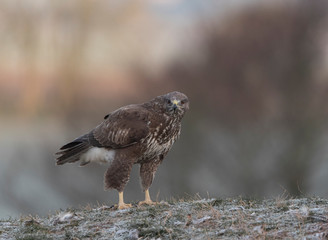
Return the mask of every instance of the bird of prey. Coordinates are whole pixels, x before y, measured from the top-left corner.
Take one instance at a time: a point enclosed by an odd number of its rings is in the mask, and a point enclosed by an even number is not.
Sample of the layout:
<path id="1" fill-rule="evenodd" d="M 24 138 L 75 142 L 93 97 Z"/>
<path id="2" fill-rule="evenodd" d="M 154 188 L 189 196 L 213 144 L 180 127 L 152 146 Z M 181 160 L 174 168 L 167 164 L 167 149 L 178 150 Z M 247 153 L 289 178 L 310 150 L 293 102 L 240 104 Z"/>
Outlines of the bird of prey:
<path id="1" fill-rule="evenodd" d="M 123 195 L 123 191 L 128 181 L 133 164 L 140 164 L 140 175 L 142 188 L 145 193 L 145 200 L 138 204 L 154 204 L 149 195 L 149 189 L 152 183 L 155 172 L 179 136 L 181 131 L 181 122 L 184 115 L 189 108 L 189 101 L 185 94 L 176 91 L 163 95 L 159 96 L 145 103 L 128 105 L 120 108 L 112 112 L 105 116 L 103 122 L 89 132 L 62 146 L 57 154 L 56 164 L 59 165 L 80 161 L 80 165 L 83 166 L 91 162 L 100 162 L 109 163 L 109 166 L 104 175 L 104 184 L 105 190 L 114 189 L 118 190 L 119 196 L 118 209 L 131 208 L 131 204 L 124 203 Z"/>

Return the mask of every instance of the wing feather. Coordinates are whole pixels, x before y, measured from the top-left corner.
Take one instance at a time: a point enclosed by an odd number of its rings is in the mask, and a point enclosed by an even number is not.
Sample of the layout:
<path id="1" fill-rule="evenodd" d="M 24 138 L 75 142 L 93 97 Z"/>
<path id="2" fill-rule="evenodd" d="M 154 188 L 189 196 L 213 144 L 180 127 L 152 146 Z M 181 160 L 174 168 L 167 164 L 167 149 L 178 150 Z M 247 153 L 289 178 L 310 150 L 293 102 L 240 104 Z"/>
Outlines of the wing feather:
<path id="1" fill-rule="evenodd" d="M 123 148 L 135 144 L 145 137 L 149 134 L 149 128 L 148 123 L 149 115 L 149 111 L 139 105 L 131 105 L 121 108 L 110 114 L 108 116 L 103 122 L 90 132 L 91 137 L 95 139 L 101 146 L 115 149 L 118 148 Z"/>

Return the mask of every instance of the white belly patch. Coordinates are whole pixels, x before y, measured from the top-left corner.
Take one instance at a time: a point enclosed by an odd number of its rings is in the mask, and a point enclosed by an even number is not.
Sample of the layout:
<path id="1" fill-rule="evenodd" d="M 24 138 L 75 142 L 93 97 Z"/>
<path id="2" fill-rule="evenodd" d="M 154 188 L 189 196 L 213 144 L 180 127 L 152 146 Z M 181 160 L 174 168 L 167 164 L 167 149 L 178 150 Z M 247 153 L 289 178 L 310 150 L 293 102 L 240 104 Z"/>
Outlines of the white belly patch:
<path id="1" fill-rule="evenodd" d="M 104 148 L 92 147 L 94 148 L 89 149 L 86 153 L 82 154 L 80 158 L 81 162 L 81 165 L 84 165 L 90 162 L 105 163 L 109 163 L 114 160 L 115 154 L 115 150 L 108 150 Z"/>

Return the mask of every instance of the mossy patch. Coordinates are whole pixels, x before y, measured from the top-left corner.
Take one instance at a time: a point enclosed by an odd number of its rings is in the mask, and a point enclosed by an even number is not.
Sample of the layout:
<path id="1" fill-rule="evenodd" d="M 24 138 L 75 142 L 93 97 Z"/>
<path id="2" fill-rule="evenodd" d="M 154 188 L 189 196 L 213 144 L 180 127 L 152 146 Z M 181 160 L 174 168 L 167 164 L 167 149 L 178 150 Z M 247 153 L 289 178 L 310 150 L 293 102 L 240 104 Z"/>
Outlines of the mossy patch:
<path id="1" fill-rule="evenodd" d="M 215 206 L 220 206 L 224 204 L 224 200 L 222 199 L 214 199 L 214 200 L 210 202 L 210 205 L 214 207 Z"/>
<path id="2" fill-rule="evenodd" d="M 21 233 L 26 234 L 31 234 L 41 232 L 48 232 L 49 230 L 49 228 L 41 224 L 37 221 L 33 219 L 30 220 L 25 222 L 24 221 L 23 227 L 21 229 Z"/>

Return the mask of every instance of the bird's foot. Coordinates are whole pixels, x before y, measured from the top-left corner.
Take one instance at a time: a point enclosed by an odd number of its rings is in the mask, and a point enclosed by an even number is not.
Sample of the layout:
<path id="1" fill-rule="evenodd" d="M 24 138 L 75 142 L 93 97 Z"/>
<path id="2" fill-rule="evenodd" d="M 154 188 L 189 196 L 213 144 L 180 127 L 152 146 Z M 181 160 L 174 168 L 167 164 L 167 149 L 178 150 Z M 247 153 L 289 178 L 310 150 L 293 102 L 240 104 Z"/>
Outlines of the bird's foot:
<path id="1" fill-rule="evenodd" d="M 120 210 L 123 209 L 131 208 L 132 206 L 132 204 L 128 204 L 124 203 L 123 192 L 122 190 L 120 193 L 119 191 L 119 200 L 117 208 L 118 209 Z"/>
<path id="2" fill-rule="evenodd" d="M 131 208 L 132 206 L 132 204 L 121 203 L 120 205 L 119 203 L 117 207 L 119 210 Z"/>
<path id="3" fill-rule="evenodd" d="M 151 200 L 144 200 L 146 201 L 142 201 L 138 203 L 139 206 L 146 205 L 157 205 L 158 203 L 159 202 L 154 202 Z"/>

